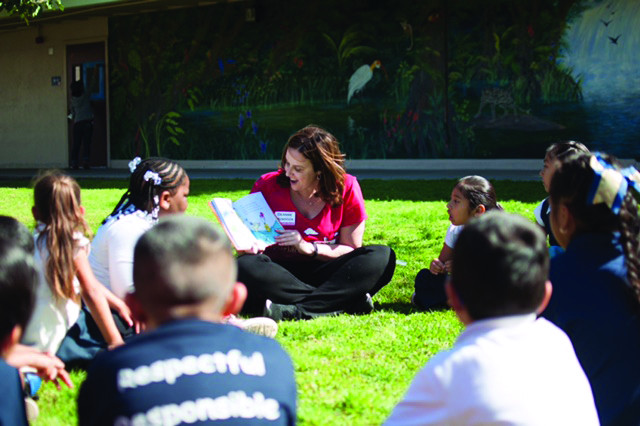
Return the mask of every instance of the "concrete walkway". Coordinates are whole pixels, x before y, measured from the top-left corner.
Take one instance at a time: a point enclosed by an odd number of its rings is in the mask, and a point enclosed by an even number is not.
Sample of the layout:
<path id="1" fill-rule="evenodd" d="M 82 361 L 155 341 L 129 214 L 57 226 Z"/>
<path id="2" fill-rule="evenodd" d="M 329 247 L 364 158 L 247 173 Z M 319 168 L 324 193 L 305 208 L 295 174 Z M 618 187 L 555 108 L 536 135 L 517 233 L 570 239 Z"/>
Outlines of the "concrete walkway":
<path id="1" fill-rule="evenodd" d="M 454 179 L 473 174 L 481 175 L 489 179 L 500 180 L 534 181 L 540 179 L 539 172 L 542 166 L 542 159 L 421 159 L 417 160 L 407 159 L 391 160 L 347 160 L 346 165 L 347 171 L 360 179 L 406 179 L 415 180 Z M 260 175 L 277 169 L 279 160 L 215 161 L 202 161 L 186 160 L 179 162 L 188 172 L 191 179 L 257 179 Z M 66 170 L 64 171 L 77 178 L 118 179 L 127 179 L 129 175 L 128 160 L 113 160 L 110 168 L 96 168 L 89 170 Z M 0 179 L 30 179 L 37 173 L 37 169 L 0 169 Z M 625 165 L 637 165 L 633 159 L 621 160 Z"/>
<path id="2" fill-rule="evenodd" d="M 409 160 L 347 160 L 346 165 L 347 171 L 360 179 L 454 179 L 471 174 L 478 174 L 491 179 L 528 180 L 538 180 L 542 160 L 514 159 L 487 160 L 465 159 L 447 160 L 443 159 L 431 160 Z M 187 161 L 179 161 L 188 172 L 191 179 L 257 179 L 260 175 L 277 169 L 279 160 L 219 161 Z M 125 179 L 129 177 L 128 161 L 116 160 L 111 163 L 111 168 L 93 168 L 89 170 L 63 170 L 76 178 Z M 30 179 L 39 171 L 36 169 L 0 169 L 0 179 Z"/>

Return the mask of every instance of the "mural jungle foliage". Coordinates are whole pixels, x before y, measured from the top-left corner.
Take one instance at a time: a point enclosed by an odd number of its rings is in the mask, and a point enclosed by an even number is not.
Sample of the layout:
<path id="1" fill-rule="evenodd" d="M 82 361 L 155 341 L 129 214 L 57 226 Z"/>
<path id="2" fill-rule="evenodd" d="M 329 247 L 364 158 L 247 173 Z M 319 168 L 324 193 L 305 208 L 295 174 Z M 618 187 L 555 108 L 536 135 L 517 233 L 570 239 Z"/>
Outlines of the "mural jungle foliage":
<path id="1" fill-rule="evenodd" d="M 390 0 L 315 0 L 304 1 L 266 0 L 251 4 L 242 2 L 110 18 L 109 29 L 112 158 L 131 158 L 134 154 L 167 156 L 178 159 L 277 159 L 289 134 L 311 122 L 333 131 L 350 158 L 540 157 L 549 143 L 560 138 L 593 138 L 582 124 L 588 119 L 583 104 L 582 81 L 562 59 L 568 47 L 564 35 L 569 23 L 586 9 L 585 2 L 570 0 L 487 0 L 483 2 Z"/>

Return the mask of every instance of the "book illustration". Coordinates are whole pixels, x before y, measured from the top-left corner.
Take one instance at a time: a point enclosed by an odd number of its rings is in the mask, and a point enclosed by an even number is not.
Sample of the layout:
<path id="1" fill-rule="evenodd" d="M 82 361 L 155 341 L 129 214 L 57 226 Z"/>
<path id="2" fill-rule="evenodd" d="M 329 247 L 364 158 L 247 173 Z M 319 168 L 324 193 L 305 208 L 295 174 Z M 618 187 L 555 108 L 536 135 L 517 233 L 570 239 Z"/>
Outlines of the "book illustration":
<path id="1" fill-rule="evenodd" d="M 249 250 L 255 246 L 262 250 L 270 245 L 275 244 L 275 237 L 280 234 L 276 231 L 284 229 L 268 205 L 261 192 L 257 192 L 248 195 L 232 203 L 230 199 L 216 198 L 210 201 L 210 205 L 227 234 L 237 250 L 242 251 Z"/>

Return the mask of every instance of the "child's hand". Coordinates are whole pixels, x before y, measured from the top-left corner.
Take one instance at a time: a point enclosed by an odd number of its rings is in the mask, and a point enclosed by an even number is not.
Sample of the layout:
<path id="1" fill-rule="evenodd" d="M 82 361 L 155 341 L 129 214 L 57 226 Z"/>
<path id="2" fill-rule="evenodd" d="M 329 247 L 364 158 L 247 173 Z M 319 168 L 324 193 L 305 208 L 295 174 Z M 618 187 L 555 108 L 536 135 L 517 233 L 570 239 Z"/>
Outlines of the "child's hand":
<path id="1" fill-rule="evenodd" d="M 446 268 L 445 263 L 444 263 L 438 259 L 434 259 L 431 263 L 429 268 L 431 273 L 435 275 L 441 274 L 445 272 Z"/>
<path id="2" fill-rule="evenodd" d="M 54 371 L 50 370 L 44 373 L 44 375 L 39 371 L 39 375 L 45 380 L 52 382 L 56 387 L 59 391 L 61 388 L 61 383 L 65 384 L 70 389 L 74 387 L 73 383 L 68 372 L 63 368 L 59 368 Z"/>
<path id="3" fill-rule="evenodd" d="M 115 310 L 119 315 L 126 323 L 130 327 L 135 325 L 135 321 L 132 313 L 130 308 L 125 302 L 120 299 L 112 299 L 108 301 L 111 309 Z"/>

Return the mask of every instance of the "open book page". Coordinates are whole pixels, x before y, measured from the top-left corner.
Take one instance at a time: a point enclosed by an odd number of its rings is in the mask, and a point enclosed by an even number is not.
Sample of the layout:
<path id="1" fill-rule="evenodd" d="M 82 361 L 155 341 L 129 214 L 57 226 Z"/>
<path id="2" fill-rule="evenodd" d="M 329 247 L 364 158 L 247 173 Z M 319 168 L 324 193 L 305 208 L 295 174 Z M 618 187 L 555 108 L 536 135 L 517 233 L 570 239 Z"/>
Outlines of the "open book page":
<path id="1" fill-rule="evenodd" d="M 234 203 L 229 199 L 223 198 L 215 198 L 210 201 L 210 205 L 237 251 L 248 251 L 254 246 L 261 250 L 275 243 L 275 237 L 279 234 L 275 231 L 284 229 L 277 219 L 268 205 L 261 192 L 257 192 L 244 197 Z"/>
<path id="2" fill-rule="evenodd" d="M 278 234 L 275 230 L 285 230 L 282 226 L 267 203 L 261 192 L 256 192 L 248 195 L 233 203 L 233 207 L 238 215 L 260 244 L 264 244 L 264 246 L 260 245 L 260 249 L 263 249 L 270 245 L 275 244 L 275 238 Z"/>
<path id="3" fill-rule="evenodd" d="M 222 226 L 225 232 L 238 252 L 239 251 L 246 251 L 251 249 L 253 245 L 258 245 L 256 239 L 251 232 L 242 221 L 233 208 L 232 201 L 226 198 L 215 198 L 210 201 L 210 205 Z"/>

